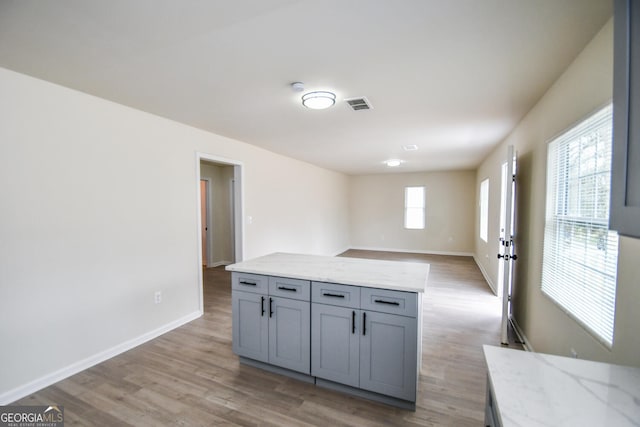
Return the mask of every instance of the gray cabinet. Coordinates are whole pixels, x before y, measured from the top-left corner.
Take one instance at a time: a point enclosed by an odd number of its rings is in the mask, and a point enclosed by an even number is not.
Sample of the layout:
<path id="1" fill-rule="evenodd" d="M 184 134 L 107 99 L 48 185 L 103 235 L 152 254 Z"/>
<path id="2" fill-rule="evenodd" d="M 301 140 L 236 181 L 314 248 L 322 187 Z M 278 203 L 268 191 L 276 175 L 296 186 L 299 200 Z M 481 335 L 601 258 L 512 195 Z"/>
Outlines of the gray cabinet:
<path id="1" fill-rule="evenodd" d="M 640 0 L 615 0 L 614 33 L 614 85 L 613 94 L 614 116 L 614 134 L 611 186 L 610 228 L 616 230 L 622 235 L 640 237 L 640 67 Z"/>
<path id="2" fill-rule="evenodd" d="M 342 384 L 354 387 L 359 387 L 360 323 L 360 287 L 329 283 L 317 282 L 312 282 L 312 323 L 311 336 L 312 364 L 311 369 L 312 375 Z"/>
<path id="3" fill-rule="evenodd" d="M 268 362 L 268 317 L 265 312 L 266 296 L 260 294 L 234 290 L 232 292 L 232 346 L 233 352 L 239 355 L 263 362 Z"/>
<path id="4" fill-rule="evenodd" d="M 416 318 L 407 317 L 370 311 L 362 311 L 363 326 L 360 338 L 360 388 L 414 402 L 416 397 L 417 361 L 417 327 Z"/>
<path id="5" fill-rule="evenodd" d="M 407 408 L 415 408 L 419 353 L 419 337 L 420 307 L 417 293 L 363 287 L 233 272 L 232 281 L 233 351 L 240 356 L 243 362 L 303 379 L 309 379 L 321 385 Z"/>
<path id="6" fill-rule="evenodd" d="M 357 324 L 360 318 L 360 310 L 330 305 L 312 303 L 312 322 L 311 337 L 312 360 L 311 375 L 354 387 L 359 387 L 360 381 L 360 352 L 359 348 L 360 342 L 360 329 Z"/>
<path id="7" fill-rule="evenodd" d="M 302 373 L 310 374 L 310 302 L 269 296 L 271 312 L 269 320 L 269 363 L 278 366 Z"/>
<path id="8" fill-rule="evenodd" d="M 311 331 L 312 375 L 322 379 L 413 402 L 416 397 L 417 373 L 417 298 L 415 293 L 401 292 L 313 282 L 312 287 L 312 327 Z"/>
<path id="9" fill-rule="evenodd" d="M 232 273 L 232 349 L 237 355 L 306 374 L 310 374 L 310 317 L 309 282 L 297 280 L 240 273 Z M 283 294 L 289 297 L 276 296 Z"/>

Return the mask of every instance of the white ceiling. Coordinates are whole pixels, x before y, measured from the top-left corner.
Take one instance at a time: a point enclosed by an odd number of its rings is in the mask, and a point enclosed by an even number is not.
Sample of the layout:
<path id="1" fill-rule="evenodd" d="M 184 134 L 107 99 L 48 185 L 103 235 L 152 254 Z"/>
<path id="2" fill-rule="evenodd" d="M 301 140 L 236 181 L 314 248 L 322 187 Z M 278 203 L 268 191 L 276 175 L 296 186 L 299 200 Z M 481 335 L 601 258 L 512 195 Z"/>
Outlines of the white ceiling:
<path id="1" fill-rule="evenodd" d="M 474 168 L 515 126 L 612 15 L 612 0 L 134 0 L 0 0 L 0 66 L 8 68 L 296 158 L 319 166 L 351 174 L 390 172 L 382 161 L 393 157 L 405 161 L 395 172 Z M 337 104 L 329 110 L 318 111 L 306 109 L 289 86 L 293 81 L 304 81 L 307 90 L 328 89 L 337 93 Z M 343 99 L 365 95 L 375 109 L 357 112 L 350 110 Z M 404 152 L 402 145 L 417 144 L 418 151 Z"/>

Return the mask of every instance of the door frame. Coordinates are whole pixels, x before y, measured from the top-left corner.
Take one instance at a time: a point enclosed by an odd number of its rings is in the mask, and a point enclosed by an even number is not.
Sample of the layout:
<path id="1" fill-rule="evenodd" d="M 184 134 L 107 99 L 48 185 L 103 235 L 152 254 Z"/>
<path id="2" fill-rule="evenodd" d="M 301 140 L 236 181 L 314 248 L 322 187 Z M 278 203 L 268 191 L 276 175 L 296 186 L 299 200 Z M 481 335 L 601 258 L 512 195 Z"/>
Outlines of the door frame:
<path id="1" fill-rule="evenodd" d="M 504 241 L 502 241 L 499 250 L 499 266 L 498 271 L 500 276 L 498 282 L 498 287 L 501 291 L 502 303 L 501 344 L 508 345 L 508 323 L 510 322 L 512 309 L 511 298 L 513 288 L 514 274 L 514 262 L 517 258 L 515 251 L 516 227 L 515 228 L 516 212 L 516 205 L 515 201 L 517 188 L 516 184 L 517 164 L 517 152 L 512 144 L 507 147 L 507 161 L 502 164 L 501 218 L 500 228 L 504 230 Z"/>
<path id="2" fill-rule="evenodd" d="M 500 214 L 499 223 L 499 233 L 498 240 L 502 239 L 506 239 L 507 233 L 505 228 L 506 216 L 506 201 L 507 197 L 506 193 L 507 189 L 507 161 L 501 164 Z M 502 259 L 498 259 L 498 269 L 497 292 L 498 297 L 502 299 L 504 287 L 504 262 Z M 503 250 L 504 247 L 500 241 L 497 252 L 499 254 L 504 254 Z"/>
<path id="3" fill-rule="evenodd" d="M 234 182 L 233 189 L 234 193 L 232 210 L 233 218 L 233 238 L 234 258 L 233 262 L 241 262 L 244 258 L 244 221 L 241 220 L 244 216 L 243 210 L 244 204 L 244 184 L 243 177 L 244 173 L 243 162 L 236 160 L 222 157 L 202 152 L 196 152 L 195 155 L 196 168 L 195 166 L 196 175 L 195 179 L 196 191 L 196 209 L 197 253 L 197 264 L 198 286 L 199 304 L 200 314 L 204 313 L 203 288 L 202 254 L 201 207 L 200 185 L 201 177 L 200 161 L 210 162 L 228 166 L 233 166 L 234 170 Z"/>

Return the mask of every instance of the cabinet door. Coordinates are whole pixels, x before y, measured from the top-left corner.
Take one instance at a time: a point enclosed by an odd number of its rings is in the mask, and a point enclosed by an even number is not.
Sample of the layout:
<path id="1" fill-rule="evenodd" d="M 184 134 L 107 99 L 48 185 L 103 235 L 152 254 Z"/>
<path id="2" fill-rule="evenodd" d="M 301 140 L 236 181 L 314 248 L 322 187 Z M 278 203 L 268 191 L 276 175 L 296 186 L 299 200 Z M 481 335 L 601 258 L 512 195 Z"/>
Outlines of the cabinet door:
<path id="1" fill-rule="evenodd" d="M 267 296 L 254 293 L 232 290 L 232 349 L 237 355 L 265 362 L 268 360 L 268 314 L 267 308 L 268 300 Z"/>
<path id="2" fill-rule="evenodd" d="M 311 375 L 355 387 L 359 387 L 359 328 L 357 324 L 360 318 L 360 311 L 355 309 L 319 304 L 312 304 L 311 359 Z"/>
<path id="3" fill-rule="evenodd" d="M 360 336 L 360 388 L 410 401 L 415 401 L 416 393 L 417 363 L 417 322 L 416 318 L 407 317 L 383 313 L 373 312 L 363 310 L 361 315 L 363 322 L 362 332 Z"/>
<path id="4" fill-rule="evenodd" d="M 310 303 L 306 301 L 295 300 L 277 297 L 269 297 L 269 311 L 270 315 L 269 324 L 269 363 L 278 366 L 310 375 Z"/>
<path id="5" fill-rule="evenodd" d="M 622 235 L 640 238 L 640 170 L 638 166 L 640 162 L 640 3 L 632 0 L 615 0 L 614 7 L 614 76 L 613 101 L 614 107 L 613 128 L 613 153 L 611 183 L 610 229 L 616 230 Z"/>

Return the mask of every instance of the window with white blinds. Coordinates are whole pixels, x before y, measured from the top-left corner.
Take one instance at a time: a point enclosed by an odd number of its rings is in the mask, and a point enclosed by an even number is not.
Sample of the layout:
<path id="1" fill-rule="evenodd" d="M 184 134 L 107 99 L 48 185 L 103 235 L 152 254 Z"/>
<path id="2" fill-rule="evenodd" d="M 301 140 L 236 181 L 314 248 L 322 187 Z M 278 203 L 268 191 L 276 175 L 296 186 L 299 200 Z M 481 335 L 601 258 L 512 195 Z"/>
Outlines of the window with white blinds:
<path id="1" fill-rule="evenodd" d="M 612 139 L 612 107 L 609 105 L 550 142 L 548 149 L 546 216 L 545 227 L 542 278 L 542 291 L 606 345 L 610 348 L 613 343 L 618 245 L 617 232 L 608 230 Z"/>

